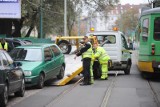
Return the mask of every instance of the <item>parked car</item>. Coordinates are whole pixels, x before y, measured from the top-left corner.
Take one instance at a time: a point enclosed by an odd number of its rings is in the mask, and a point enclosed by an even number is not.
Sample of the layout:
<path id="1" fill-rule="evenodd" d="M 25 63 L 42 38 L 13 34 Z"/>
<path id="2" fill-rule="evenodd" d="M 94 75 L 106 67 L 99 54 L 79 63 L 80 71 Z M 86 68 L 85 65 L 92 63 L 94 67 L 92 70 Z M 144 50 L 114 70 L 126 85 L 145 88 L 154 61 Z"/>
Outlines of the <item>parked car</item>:
<path id="1" fill-rule="evenodd" d="M 22 68 L 24 72 L 25 76 L 26 84 L 27 86 L 31 86 L 36 85 L 38 89 L 39 88 L 43 88 L 44 84 L 45 81 L 50 79 L 56 77 L 59 79 L 61 79 L 64 77 L 65 67 L 64 55 L 61 51 L 59 47 L 55 44 L 33 44 L 31 45 L 26 45 L 17 47 L 13 50 L 12 50 L 10 54 L 15 61 L 23 63 L 22 64 Z"/>
<path id="2" fill-rule="evenodd" d="M 0 107 L 5 107 L 7 105 L 8 99 L 8 95 L 12 93 L 15 93 L 16 97 L 17 96 L 23 97 L 25 92 L 25 79 L 24 74 L 22 70 L 19 66 L 22 64 L 14 62 L 13 61 L 11 57 L 10 57 L 8 53 L 2 50 L 0 50 Z"/>
<path id="3" fill-rule="evenodd" d="M 18 39 L 12 38 L 5 38 L 5 39 L 8 44 L 8 52 L 9 52 L 13 49 L 18 46 L 30 44 L 32 44 L 32 42 Z"/>

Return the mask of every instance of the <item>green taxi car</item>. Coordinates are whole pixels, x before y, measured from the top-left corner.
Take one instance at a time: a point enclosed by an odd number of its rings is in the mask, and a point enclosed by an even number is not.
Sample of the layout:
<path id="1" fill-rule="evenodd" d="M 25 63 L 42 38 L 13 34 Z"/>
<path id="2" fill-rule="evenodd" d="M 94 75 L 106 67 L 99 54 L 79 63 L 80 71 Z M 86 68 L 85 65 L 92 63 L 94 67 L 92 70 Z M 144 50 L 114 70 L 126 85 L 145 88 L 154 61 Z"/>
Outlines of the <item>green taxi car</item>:
<path id="1" fill-rule="evenodd" d="M 39 88 L 43 88 L 44 84 L 45 81 L 50 79 L 53 78 L 58 77 L 56 78 L 61 79 L 64 77 L 65 67 L 65 62 L 64 55 L 61 51 L 59 47 L 55 44 L 32 44 L 30 45 L 26 45 L 17 47 L 10 52 L 11 57 L 15 60 L 13 61 L 21 62 L 22 64 L 21 68 L 23 69 L 25 76 L 26 87 L 27 86 L 31 86 L 36 85 L 38 89 Z"/>

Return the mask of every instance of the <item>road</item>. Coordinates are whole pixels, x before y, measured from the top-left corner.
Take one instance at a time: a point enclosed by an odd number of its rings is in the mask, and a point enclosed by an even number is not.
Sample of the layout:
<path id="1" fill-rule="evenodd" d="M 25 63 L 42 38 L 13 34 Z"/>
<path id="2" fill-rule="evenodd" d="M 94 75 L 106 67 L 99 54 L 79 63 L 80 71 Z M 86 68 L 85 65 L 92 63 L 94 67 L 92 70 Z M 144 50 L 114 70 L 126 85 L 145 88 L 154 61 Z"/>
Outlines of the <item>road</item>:
<path id="1" fill-rule="evenodd" d="M 111 71 L 109 74 L 109 79 L 107 80 L 95 80 L 94 84 L 89 86 L 80 86 L 78 81 L 81 77 L 78 76 L 68 84 L 64 86 L 56 86 L 52 83 L 39 90 L 32 87 L 31 88 L 27 88 L 24 98 L 14 97 L 12 94 L 9 99 L 8 107 L 160 107 L 160 79 L 156 78 L 157 79 L 149 79 L 149 80 L 142 78 L 141 74 L 139 73 L 137 68 L 135 64 L 135 56 L 133 51 L 132 58 L 132 63 L 131 74 L 129 75 L 124 75 L 123 71 Z M 70 70 L 73 65 L 71 65 L 72 61 L 70 61 Z M 72 54 L 70 57 L 72 56 L 73 59 L 73 55 Z M 81 59 L 76 59 L 79 60 Z"/>

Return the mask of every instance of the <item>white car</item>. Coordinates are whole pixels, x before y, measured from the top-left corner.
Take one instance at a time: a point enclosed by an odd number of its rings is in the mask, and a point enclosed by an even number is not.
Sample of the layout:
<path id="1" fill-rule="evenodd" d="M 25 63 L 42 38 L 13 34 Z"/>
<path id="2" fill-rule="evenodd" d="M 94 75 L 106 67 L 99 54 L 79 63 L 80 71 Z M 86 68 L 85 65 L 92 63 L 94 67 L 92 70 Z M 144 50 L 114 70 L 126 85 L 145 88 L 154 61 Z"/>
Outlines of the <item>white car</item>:
<path id="1" fill-rule="evenodd" d="M 112 68 L 111 66 L 110 70 L 123 70 L 126 75 L 130 74 L 130 69 L 132 64 L 131 53 L 129 50 L 127 43 L 127 42 L 123 33 L 119 31 L 98 31 L 96 32 L 92 32 L 85 34 L 88 36 L 96 36 L 99 42 L 104 48 L 107 52 L 107 53 L 110 57 L 112 61 Z"/>

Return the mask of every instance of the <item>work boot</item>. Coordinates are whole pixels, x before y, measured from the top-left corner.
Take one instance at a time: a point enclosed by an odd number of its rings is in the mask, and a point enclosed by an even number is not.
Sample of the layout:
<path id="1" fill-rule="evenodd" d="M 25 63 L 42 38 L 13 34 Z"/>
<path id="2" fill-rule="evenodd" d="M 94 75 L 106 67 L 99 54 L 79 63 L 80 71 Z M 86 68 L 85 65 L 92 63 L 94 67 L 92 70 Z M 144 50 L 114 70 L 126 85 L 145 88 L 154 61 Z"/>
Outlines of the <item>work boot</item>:
<path id="1" fill-rule="evenodd" d="M 91 85 L 88 78 L 83 79 L 85 80 L 80 84 L 82 86 L 87 85 Z"/>
<path id="2" fill-rule="evenodd" d="M 94 79 L 90 79 L 90 84 L 93 84 L 94 83 Z"/>
<path id="3" fill-rule="evenodd" d="M 104 76 L 101 76 L 101 80 L 108 80 L 108 77 Z"/>

